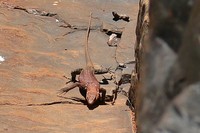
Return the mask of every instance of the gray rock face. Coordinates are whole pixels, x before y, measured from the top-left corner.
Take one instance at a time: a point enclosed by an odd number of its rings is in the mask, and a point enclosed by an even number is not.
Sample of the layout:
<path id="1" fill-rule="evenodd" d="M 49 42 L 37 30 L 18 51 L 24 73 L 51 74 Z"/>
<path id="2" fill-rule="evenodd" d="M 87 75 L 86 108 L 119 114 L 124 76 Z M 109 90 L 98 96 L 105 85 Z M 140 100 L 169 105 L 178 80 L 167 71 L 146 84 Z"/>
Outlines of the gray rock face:
<path id="1" fill-rule="evenodd" d="M 184 70 L 184 74 L 186 75 L 188 84 L 195 83 L 193 82 L 198 82 L 200 79 L 200 70 L 199 72 L 200 64 L 200 36 L 199 38 L 200 32 L 200 25 L 199 20 L 200 22 L 200 16 L 199 11 L 200 13 L 199 5 L 200 7 L 200 1 L 196 1 L 193 8 L 186 30 L 183 37 L 182 46 L 179 53 L 178 52 L 180 62 Z"/>
<path id="2" fill-rule="evenodd" d="M 197 83 L 189 86 L 185 88 L 183 92 L 175 98 L 167 108 L 164 113 L 164 114 L 161 118 L 159 123 L 155 130 L 152 132 L 157 133 L 198 133 L 200 129 L 199 122 L 200 124 L 200 108 L 197 107 L 199 107 L 200 99 L 200 82 Z"/>
<path id="3" fill-rule="evenodd" d="M 147 48 L 144 50 L 145 54 L 144 61 L 143 66 L 144 64 L 143 72 L 141 77 L 142 81 L 142 85 L 140 89 L 142 91 L 137 94 L 142 96 L 142 100 L 141 98 L 142 101 L 139 106 L 141 107 L 139 112 L 138 113 L 140 117 L 139 118 L 139 124 L 141 120 L 141 125 L 145 120 L 146 124 L 141 128 L 151 128 L 147 126 L 152 124 L 150 124 L 158 121 L 160 116 L 164 110 L 166 105 L 167 102 L 168 104 L 168 98 L 165 92 L 165 90 L 167 90 L 165 83 L 170 75 L 170 72 L 172 67 L 176 60 L 176 56 L 175 54 L 164 41 L 156 37 L 154 41 L 153 39 L 151 43 L 152 45 L 153 46 Z M 148 124 L 149 121 L 150 123 Z"/>
<path id="4" fill-rule="evenodd" d="M 200 109 L 199 105 L 200 101 L 199 97 L 200 93 L 200 86 L 199 82 L 200 78 L 200 70 L 199 72 L 200 64 L 200 41 L 199 37 L 200 31 L 200 8 L 200 1 L 190 0 L 176 0 L 178 1 L 168 0 L 150 1 L 149 6 L 150 4 L 149 10 L 145 8 L 148 4 L 148 1 L 141 0 L 136 33 L 137 33 L 136 57 L 137 65 L 136 73 L 137 77 L 132 79 L 132 86 L 129 97 L 131 98 L 135 106 L 136 110 L 138 128 L 138 132 L 145 133 L 195 133 L 199 132 L 200 125 L 199 123 Z M 147 26 L 143 24 L 145 21 L 144 15 L 149 13 L 149 17 L 150 23 L 149 30 L 145 28 Z"/>

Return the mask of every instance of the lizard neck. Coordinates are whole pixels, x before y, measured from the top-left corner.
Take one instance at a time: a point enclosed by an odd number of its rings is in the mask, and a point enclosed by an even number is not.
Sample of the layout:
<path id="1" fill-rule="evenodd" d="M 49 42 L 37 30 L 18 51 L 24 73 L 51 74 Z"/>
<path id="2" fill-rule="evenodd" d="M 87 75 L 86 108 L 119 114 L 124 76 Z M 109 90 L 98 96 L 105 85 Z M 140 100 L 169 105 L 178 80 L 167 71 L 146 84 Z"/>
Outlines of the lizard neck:
<path id="1" fill-rule="evenodd" d="M 85 55 L 86 63 L 86 67 L 90 67 L 93 68 L 93 64 L 90 57 L 88 50 L 88 42 L 90 30 L 91 25 L 92 13 L 90 13 L 89 25 L 88 26 L 86 37 L 85 50 Z"/>

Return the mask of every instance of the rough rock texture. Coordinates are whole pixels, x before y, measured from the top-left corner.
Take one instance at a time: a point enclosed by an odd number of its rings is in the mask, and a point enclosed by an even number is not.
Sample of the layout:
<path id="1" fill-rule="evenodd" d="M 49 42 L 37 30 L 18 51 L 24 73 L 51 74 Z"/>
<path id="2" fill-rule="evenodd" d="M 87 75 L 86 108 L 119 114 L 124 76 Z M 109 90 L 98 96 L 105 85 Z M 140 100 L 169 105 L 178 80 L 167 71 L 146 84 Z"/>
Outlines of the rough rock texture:
<path id="1" fill-rule="evenodd" d="M 139 9 L 137 22 L 136 31 L 136 35 L 135 50 L 135 59 L 136 63 L 135 68 L 132 73 L 131 79 L 131 86 L 129 92 L 129 96 L 131 103 L 135 106 L 137 106 L 137 104 L 140 104 L 140 98 L 137 98 L 138 100 L 136 101 L 136 97 L 139 97 L 139 94 L 135 94 L 138 92 L 134 90 L 140 89 L 139 88 L 139 82 L 138 82 L 140 78 L 140 72 L 142 68 L 141 66 L 140 68 L 141 63 L 141 59 L 143 52 L 143 47 L 145 39 L 149 31 L 149 0 L 140 0 L 139 5 Z"/>
<path id="2" fill-rule="evenodd" d="M 144 27 L 141 20 L 144 12 L 148 13 L 148 11 L 143 10 L 145 7 L 140 5 L 140 11 L 138 17 L 138 23 L 136 32 L 141 31 L 137 35 L 137 45 L 138 49 L 136 49 L 137 69 L 136 73 L 133 74 L 132 85 L 133 83 L 130 93 L 130 97 L 132 98 L 136 108 L 136 116 L 138 127 L 138 132 L 145 133 L 198 133 L 200 128 L 199 123 L 200 110 L 199 106 L 200 100 L 200 88 L 199 84 L 200 76 L 199 70 L 200 66 L 200 42 L 199 38 L 200 30 L 200 23 L 199 25 L 200 17 L 199 13 L 200 2 L 193 0 L 158 0 L 160 1 L 150 0 L 149 13 L 149 18 L 150 22 L 149 27 L 149 32 L 146 36 L 147 39 L 143 38 L 141 34 L 146 34 L 146 30 L 143 31 Z M 145 2 L 141 0 L 140 3 Z"/>

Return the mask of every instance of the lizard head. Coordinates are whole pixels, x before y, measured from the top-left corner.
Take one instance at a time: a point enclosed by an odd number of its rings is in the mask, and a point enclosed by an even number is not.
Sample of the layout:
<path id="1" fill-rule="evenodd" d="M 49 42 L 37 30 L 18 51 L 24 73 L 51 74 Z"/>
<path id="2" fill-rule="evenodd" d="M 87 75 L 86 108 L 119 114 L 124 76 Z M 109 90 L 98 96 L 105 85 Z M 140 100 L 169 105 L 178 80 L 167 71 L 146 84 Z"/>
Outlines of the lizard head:
<path id="1" fill-rule="evenodd" d="M 99 92 L 98 94 L 94 92 L 87 92 L 86 98 L 89 105 L 91 105 L 95 103 L 98 99 L 99 97 Z"/>
<path id="2" fill-rule="evenodd" d="M 99 90 L 95 88 L 92 86 L 88 86 L 87 90 L 86 99 L 89 105 L 92 105 L 93 104 L 98 100 L 99 96 Z"/>

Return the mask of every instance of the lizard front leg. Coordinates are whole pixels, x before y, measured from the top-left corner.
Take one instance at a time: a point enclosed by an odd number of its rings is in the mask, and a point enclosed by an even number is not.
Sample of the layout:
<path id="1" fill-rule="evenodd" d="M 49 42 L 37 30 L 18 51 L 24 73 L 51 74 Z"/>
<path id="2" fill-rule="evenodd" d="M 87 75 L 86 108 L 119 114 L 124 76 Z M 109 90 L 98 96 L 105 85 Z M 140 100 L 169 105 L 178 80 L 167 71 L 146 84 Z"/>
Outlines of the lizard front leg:
<path id="1" fill-rule="evenodd" d="M 69 85 L 68 86 L 63 88 L 59 90 L 59 94 L 67 93 L 69 91 L 75 88 L 75 87 L 79 87 L 81 84 L 78 82 L 74 82 L 76 83 L 73 83 Z"/>

